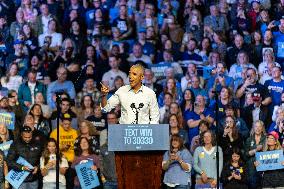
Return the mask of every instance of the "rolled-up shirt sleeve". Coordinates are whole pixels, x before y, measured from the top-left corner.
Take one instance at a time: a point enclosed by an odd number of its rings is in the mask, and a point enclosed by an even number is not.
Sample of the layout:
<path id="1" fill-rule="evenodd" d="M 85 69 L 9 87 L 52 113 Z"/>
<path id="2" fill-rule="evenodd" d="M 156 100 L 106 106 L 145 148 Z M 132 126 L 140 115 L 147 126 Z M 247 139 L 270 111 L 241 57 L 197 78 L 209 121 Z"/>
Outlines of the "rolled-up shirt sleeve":
<path id="1" fill-rule="evenodd" d="M 106 106 L 102 107 L 102 111 L 105 113 L 109 112 L 113 109 L 118 105 L 120 104 L 119 96 L 118 91 L 119 93 L 119 90 L 107 100 L 107 102 Z"/>
<path id="2" fill-rule="evenodd" d="M 155 93 L 152 96 L 151 94 L 151 99 L 150 114 L 150 124 L 159 124 L 159 120 L 160 116 L 158 104 L 157 99 Z"/>

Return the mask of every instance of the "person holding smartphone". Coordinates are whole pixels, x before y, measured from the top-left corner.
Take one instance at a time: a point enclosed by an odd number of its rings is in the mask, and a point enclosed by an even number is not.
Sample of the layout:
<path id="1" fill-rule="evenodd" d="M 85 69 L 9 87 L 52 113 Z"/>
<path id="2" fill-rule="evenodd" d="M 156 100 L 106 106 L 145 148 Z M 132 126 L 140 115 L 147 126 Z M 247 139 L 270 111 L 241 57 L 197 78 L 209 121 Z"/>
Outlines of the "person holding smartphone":
<path id="1" fill-rule="evenodd" d="M 242 154 L 240 149 L 238 148 L 233 148 L 230 160 L 226 162 L 222 172 L 222 178 L 224 189 L 247 189 L 248 187 L 246 182 L 247 178 L 247 172 L 245 164 L 242 160 L 241 156 Z"/>

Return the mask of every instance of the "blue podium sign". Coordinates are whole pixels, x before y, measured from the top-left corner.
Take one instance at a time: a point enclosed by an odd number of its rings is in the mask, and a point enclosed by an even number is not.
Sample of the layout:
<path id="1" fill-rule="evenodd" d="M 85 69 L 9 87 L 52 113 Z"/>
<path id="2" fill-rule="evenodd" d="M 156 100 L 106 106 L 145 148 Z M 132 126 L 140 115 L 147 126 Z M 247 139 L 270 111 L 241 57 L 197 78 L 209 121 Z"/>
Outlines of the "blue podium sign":
<path id="1" fill-rule="evenodd" d="M 283 169 L 284 167 L 282 164 L 283 160 L 284 162 L 283 155 L 283 150 L 276 150 L 272 151 L 258 152 L 256 154 L 256 161 L 260 162 L 259 163 L 259 164 L 256 168 L 257 171 L 265 171 L 270 170 Z"/>
<path id="2" fill-rule="evenodd" d="M 164 150 L 169 150 L 169 125 L 165 124 L 121 124 L 116 125 L 109 125 L 108 130 L 108 151 L 141 151 Z"/>

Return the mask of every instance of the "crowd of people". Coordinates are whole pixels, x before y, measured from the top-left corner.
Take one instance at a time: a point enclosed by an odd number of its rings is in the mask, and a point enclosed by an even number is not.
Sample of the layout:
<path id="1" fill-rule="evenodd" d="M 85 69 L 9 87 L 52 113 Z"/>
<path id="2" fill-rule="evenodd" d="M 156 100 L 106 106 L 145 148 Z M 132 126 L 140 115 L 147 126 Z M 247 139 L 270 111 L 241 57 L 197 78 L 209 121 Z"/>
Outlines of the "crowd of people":
<path id="1" fill-rule="evenodd" d="M 0 188 L 7 188 L 11 187 L 4 177 L 10 169 L 29 171 L 29 175 L 20 187 L 22 189 L 55 188 L 55 153 L 60 150 L 60 188 L 75 189 L 82 188 L 74 170 L 76 165 L 88 161 L 92 161 L 103 188 L 117 188 L 117 180 L 114 161 L 114 153 L 108 151 L 107 140 L 108 124 L 118 124 L 120 116 L 120 107 L 118 106 L 108 113 L 102 111 L 101 104 L 102 98 L 100 82 L 109 88 L 108 99 L 122 86 L 128 84 L 129 70 L 132 65 L 140 64 L 145 67 L 143 85 L 155 91 L 160 113 L 159 122 L 169 124 L 171 138 L 169 151 L 165 153 L 161 167 L 164 171 L 163 178 L 163 187 L 180 189 L 194 187 L 195 183 L 216 186 L 218 176 L 225 189 L 284 188 L 284 169 L 260 172 L 255 170 L 259 164 L 254 156 L 258 152 L 284 149 L 284 78 L 282 74 L 284 66 L 284 0 L 0 0 L 0 112 L 15 114 L 15 123 L 13 131 L 4 123 L 0 123 L 0 142 L 4 143 L 13 140 L 8 153 L 0 153 Z M 16 162 L 19 157 L 26 159 L 33 167 L 23 166 Z M 60 118 L 60 139 L 57 141 L 57 118 L 58 114 Z M 219 154 L 219 175 L 217 175 L 216 152 L 218 148 Z M 56 142 L 60 143 L 60 149 L 56 148 Z"/>

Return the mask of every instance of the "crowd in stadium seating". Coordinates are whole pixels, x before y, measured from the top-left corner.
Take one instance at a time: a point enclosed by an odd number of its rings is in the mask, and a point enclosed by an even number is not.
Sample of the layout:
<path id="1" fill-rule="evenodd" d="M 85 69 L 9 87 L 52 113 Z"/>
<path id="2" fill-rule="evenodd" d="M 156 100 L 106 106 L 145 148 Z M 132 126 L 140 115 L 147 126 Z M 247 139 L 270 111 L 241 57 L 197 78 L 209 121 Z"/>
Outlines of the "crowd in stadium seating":
<path id="1" fill-rule="evenodd" d="M 11 188 L 5 177 L 10 169 L 29 171 L 29 175 L 20 187 L 22 189 L 55 188 L 55 152 L 60 150 L 60 188 L 81 189 L 74 167 L 82 162 L 93 161 L 92 169 L 97 170 L 101 184 L 98 188 L 111 189 L 117 188 L 117 178 L 115 168 L 114 153 L 108 151 L 107 140 L 108 124 L 119 124 L 120 106 L 108 113 L 101 112 L 101 82 L 111 88 L 108 97 L 114 94 L 120 87 L 128 83 L 128 75 L 131 65 L 142 64 L 145 68 L 143 84 L 155 91 L 160 111 L 160 123 L 169 124 L 171 138 L 169 151 L 165 152 L 162 163 L 164 188 L 188 189 L 196 184 L 209 184 L 216 187 L 218 176 L 225 189 L 244 189 L 271 188 L 284 189 L 284 169 L 259 172 L 255 170 L 259 163 L 254 154 L 264 151 L 283 150 L 284 144 L 284 78 L 282 74 L 284 67 L 284 0 L 0 0 L 0 114 L 8 113 L 15 115 L 14 128 L 0 122 L 0 142 L 4 144 L 13 139 L 8 153 L 0 151 L 0 188 Z M 60 149 L 56 149 L 58 115 L 60 119 Z M 20 156 L 27 160 L 34 168 L 23 166 L 16 162 Z M 219 175 L 217 175 L 216 152 L 217 148 L 219 152 Z"/>

